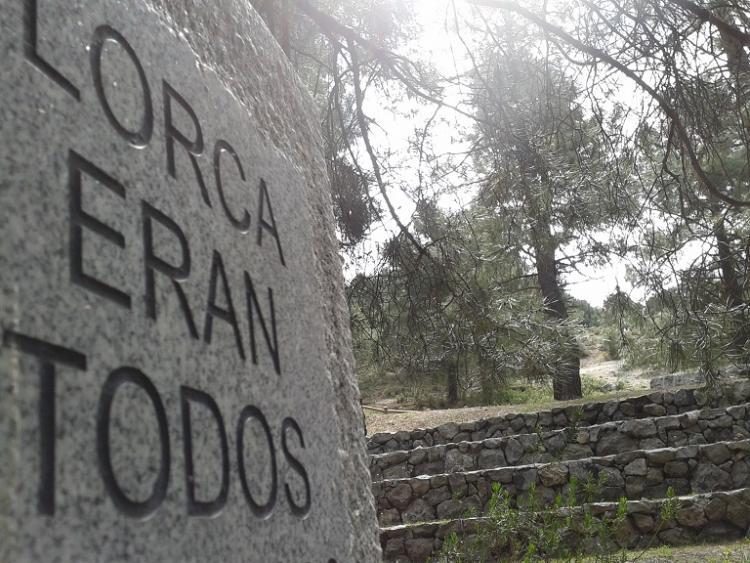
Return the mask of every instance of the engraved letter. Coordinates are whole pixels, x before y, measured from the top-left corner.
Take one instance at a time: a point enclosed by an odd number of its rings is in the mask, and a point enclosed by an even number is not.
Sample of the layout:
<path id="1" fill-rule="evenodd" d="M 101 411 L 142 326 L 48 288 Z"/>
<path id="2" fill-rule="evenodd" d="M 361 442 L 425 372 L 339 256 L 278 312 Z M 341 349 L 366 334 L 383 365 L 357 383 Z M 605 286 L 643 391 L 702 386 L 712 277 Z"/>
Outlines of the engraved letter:
<path id="1" fill-rule="evenodd" d="M 153 130 L 153 110 L 150 89 L 142 66 L 137 56 L 131 46 L 121 34 L 110 26 L 104 25 L 95 28 L 90 53 L 90 61 L 95 89 L 100 103 L 110 124 L 116 132 L 133 146 L 139 148 L 145 147 L 150 141 Z M 101 64 L 102 55 L 105 44 L 110 41 L 116 43 L 125 51 L 136 69 L 141 85 L 141 91 L 143 103 L 143 115 L 141 121 L 141 127 L 136 131 L 131 131 L 124 127 L 114 114 L 106 96 L 102 77 Z"/>
<path id="2" fill-rule="evenodd" d="M 287 461 L 303 480 L 305 489 L 305 500 L 303 504 L 297 504 L 295 501 L 288 483 L 285 483 L 285 492 L 293 514 L 299 517 L 303 518 L 310 512 L 311 504 L 311 490 L 310 483 L 307 471 L 298 459 L 290 453 L 287 443 L 287 428 L 292 430 L 297 434 L 301 446 L 304 450 L 305 444 L 301 429 L 295 420 L 290 417 L 283 419 L 281 432 L 282 436 L 282 450 Z"/>
<path id="3" fill-rule="evenodd" d="M 230 222 L 235 228 L 244 233 L 248 231 L 251 219 L 249 213 L 245 208 L 241 219 L 237 219 L 232 213 L 229 208 L 224 191 L 221 173 L 221 156 L 222 152 L 227 152 L 234 160 L 239 171 L 241 179 L 245 181 L 245 174 L 236 151 L 227 141 L 221 139 L 216 142 L 214 149 L 214 165 L 215 179 L 221 203 L 225 213 Z"/>
<path id="4" fill-rule="evenodd" d="M 259 187 L 258 225 L 257 232 L 257 244 L 262 247 L 262 242 L 263 230 L 268 230 L 275 239 L 281 264 L 286 266 L 274 216 L 269 195 L 265 181 L 261 179 Z M 264 218 L 264 211 L 266 201 L 268 206 L 268 210 L 270 215 L 270 223 Z"/>
<path id="5" fill-rule="evenodd" d="M 229 460 L 227 435 L 219 408 L 214 399 L 206 393 L 183 385 L 180 390 L 181 395 L 184 454 L 188 514 L 192 516 L 213 517 L 219 515 L 227 501 L 229 489 Z M 222 476 L 219 494 L 214 500 L 204 501 L 196 499 L 191 416 L 191 403 L 203 405 L 212 414 L 217 426 L 221 450 Z"/>
<path id="6" fill-rule="evenodd" d="M 37 0 L 25 0 L 24 25 L 24 50 L 27 60 L 39 70 L 62 88 L 70 95 L 78 101 L 80 101 L 80 92 L 72 83 L 40 55 L 37 50 L 38 24 L 38 13 Z"/>
<path id="7" fill-rule="evenodd" d="M 226 322 L 232 326 L 240 357 L 244 360 L 245 354 L 237 318 L 222 258 L 219 252 L 214 249 L 211 267 L 209 286 L 209 293 L 204 326 L 204 341 L 210 345 L 212 338 L 213 317 L 216 317 Z M 226 308 L 222 308 L 216 304 L 217 284 L 220 278 L 227 305 Z"/>
<path id="8" fill-rule="evenodd" d="M 167 419 L 163 404 L 155 387 L 145 374 L 133 367 L 120 367 L 109 375 L 101 391 L 97 415 L 97 451 L 100 473 L 106 489 L 117 509 L 128 517 L 145 519 L 156 511 L 166 497 L 170 468 L 170 452 Z M 125 384 L 135 385 L 145 391 L 151 402 L 157 419 L 160 444 L 160 467 L 150 496 L 143 501 L 134 500 L 126 496 L 116 479 L 110 451 L 110 423 L 112 407 L 116 393 Z"/>
<path id="9" fill-rule="evenodd" d="M 260 518 L 264 519 L 270 516 L 276 502 L 278 489 L 277 476 L 277 467 L 272 435 L 267 420 L 261 411 L 256 406 L 248 405 L 241 412 L 237 428 L 237 458 L 242 489 L 245 497 L 254 515 Z M 244 435 L 246 422 L 253 417 L 260 422 L 266 437 L 271 458 L 271 471 L 272 479 L 269 497 L 265 504 L 259 504 L 252 495 L 248 486 L 244 461 Z"/>
<path id="10" fill-rule="evenodd" d="M 84 173 L 121 198 L 125 199 L 125 189 L 119 182 L 73 151 L 69 151 L 68 161 L 70 198 L 69 202 L 70 220 L 70 239 L 69 244 L 71 281 L 90 291 L 110 300 L 123 307 L 130 308 L 132 300 L 128 294 L 93 277 L 83 271 L 83 227 L 106 239 L 121 249 L 125 247 L 125 240 L 123 235 L 118 231 L 85 212 L 82 207 L 82 173 Z"/>
<path id="11" fill-rule="evenodd" d="M 195 173 L 203 200 L 211 208 L 211 204 L 202 174 L 196 158 L 202 154 L 204 147 L 202 131 L 196 114 L 187 102 L 165 79 L 162 83 L 163 87 L 163 96 L 165 131 L 167 163 L 168 172 L 172 178 L 177 178 L 175 162 L 174 147 L 175 140 L 185 148 Z M 190 118 L 195 131 L 194 139 L 190 140 L 187 136 L 174 126 L 172 114 L 172 100 L 176 101 Z"/>
<path id="12" fill-rule="evenodd" d="M 38 414 L 39 432 L 39 480 L 37 507 L 39 514 L 50 516 L 55 514 L 55 461 L 56 407 L 55 398 L 56 376 L 55 364 L 61 364 L 85 371 L 87 364 L 86 356 L 76 351 L 7 330 L 3 336 L 3 346 L 13 347 L 26 354 L 33 355 L 40 361 Z"/>
<path id="13" fill-rule="evenodd" d="M 191 265 L 190 253 L 186 237 L 176 222 L 166 215 L 143 200 L 142 206 L 146 292 L 145 296 L 147 316 L 155 320 L 157 316 L 155 276 L 155 272 L 159 272 L 171 279 L 181 307 L 187 322 L 189 332 L 193 338 L 198 339 L 199 335 L 181 282 L 187 279 L 190 273 Z M 179 242 L 181 253 L 180 265 L 174 266 L 154 254 L 153 227 L 153 220 L 172 233 Z"/>
<path id="14" fill-rule="evenodd" d="M 261 311 L 257 296 L 251 279 L 248 273 L 244 272 L 245 284 L 250 335 L 251 357 L 254 364 L 258 364 L 255 331 L 255 319 L 254 310 L 260 321 L 261 327 L 268 350 L 273 360 L 274 367 L 277 374 L 281 374 L 275 312 L 272 288 L 268 287 L 268 297 L 271 329 L 270 334 L 265 319 Z"/>

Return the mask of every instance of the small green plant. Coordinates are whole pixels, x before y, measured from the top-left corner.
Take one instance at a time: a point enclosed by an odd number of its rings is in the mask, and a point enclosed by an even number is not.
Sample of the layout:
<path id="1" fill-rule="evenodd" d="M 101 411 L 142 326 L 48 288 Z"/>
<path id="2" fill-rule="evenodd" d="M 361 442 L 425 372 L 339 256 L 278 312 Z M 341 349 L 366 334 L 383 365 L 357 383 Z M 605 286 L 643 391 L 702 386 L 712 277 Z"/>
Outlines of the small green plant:
<path id="1" fill-rule="evenodd" d="M 498 561 L 521 561 L 529 563 L 543 561 L 573 561 L 592 560 L 603 563 L 626 562 L 625 546 L 618 545 L 617 536 L 627 521 L 627 501 L 624 497 L 620 499 L 615 510 L 602 514 L 592 512 L 592 504 L 606 484 L 606 476 L 587 474 L 583 480 L 573 475 L 562 493 L 557 495 L 551 503 L 533 484 L 515 506 L 511 496 L 500 484 L 494 483 L 484 519 L 474 521 L 471 528 L 460 534 L 453 532 L 445 538 L 441 552 L 433 561 L 437 563 L 486 563 Z M 665 525 L 675 517 L 679 502 L 671 486 L 660 511 L 659 523 L 645 551 Z M 477 513 L 473 510 L 466 518 L 472 517 Z"/>

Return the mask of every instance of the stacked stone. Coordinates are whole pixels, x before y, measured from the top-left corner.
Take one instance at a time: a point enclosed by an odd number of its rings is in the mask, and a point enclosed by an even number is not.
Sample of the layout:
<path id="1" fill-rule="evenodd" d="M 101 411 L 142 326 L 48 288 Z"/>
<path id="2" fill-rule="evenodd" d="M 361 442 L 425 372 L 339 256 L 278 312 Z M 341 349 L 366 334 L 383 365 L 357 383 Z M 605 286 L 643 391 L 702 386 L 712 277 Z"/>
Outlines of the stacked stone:
<path id="1" fill-rule="evenodd" d="M 556 408 L 549 410 L 530 413 L 513 414 L 463 423 L 447 423 L 432 429 L 421 429 L 391 433 L 375 433 L 368 441 L 368 454 L 375 454 L 464 441 L 480 441 L 488 438 L 529 434 L 605 423 L 615 421 L 646 418 L 678 414 L 702 408 L 736 405 L 750 400 L 750 381 L 741 380 L 722 386 L 718 392 L 708 393 L 702 389 L 694 388 L 656 391 L 642 396 Z"/>
<path id="2" fill-rule="evenodd" d="M 462 424 L 446 424 L 434 429 L 373 436 L 368 443 L 374 496 L 381 528 L 381 544 L 387 561 L 412 562 L 424 561 L 438 553 L 446 536 L 454 532 L 470 536 L 481 522 L 495 484 L 500 484 L 516 506 L 533 487 L 542 503 L 551 503 L 558 494 L 566 495 L 573 476 L 582 482 L 592 477 L 601 483 L 592 512 L 601 517 L 615 514 L 620 497 L 628 499 L 626 520 L 615 538 L 621 546 L 633 548 L 653 539 L 653 543 L 680 544 L 708 541 L 723 541 L 744 536 L 750 520 L 750 382 L 738 381 L 726 384 L 718 393 L 710 394 L 701 389 L 666 390 L 639 397 L 533 413 L 512 415 Z M 660 509 L 670 488 L 679 496 L 676 519 L 657 528 Z M 477 518 L 465 518 L 466 513 L 478 514 Z"/>
<path id="3" fill-rule="evenodd" d="M 537 463 L 601 456 L 628 451 L 706 444 L 714 442 L 750 438 L 750 421 L 746 417 L 750 403 L 736 406 L 691 411 L 678 415 L 612 422 L 584 427 L 472 441 L 451 442 L 446 444 L 428 447 L 419 446 L 408 451 L 396 451 L 370 456 L 370 469 L 373 480 L 391 479 Z"/>

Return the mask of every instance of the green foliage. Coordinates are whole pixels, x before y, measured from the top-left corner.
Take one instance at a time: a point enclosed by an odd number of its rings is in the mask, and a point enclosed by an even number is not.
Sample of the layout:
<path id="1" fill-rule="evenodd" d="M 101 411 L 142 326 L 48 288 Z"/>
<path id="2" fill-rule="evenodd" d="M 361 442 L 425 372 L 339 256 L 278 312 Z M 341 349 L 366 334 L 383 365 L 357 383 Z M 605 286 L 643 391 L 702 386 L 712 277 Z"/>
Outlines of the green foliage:
<path id="1" fill-rule="evenodd" d="M 475 520 L 476 526 L 467 534 L 450 533 L 444 540 L 441 552 L 433 559 L 433 563 L 486 563 L 500 561 L 520 561 L 529 562 L 559 560 L 568 561 L 594 560 L 605 563 L 625 562 L 626 551 L 618 542 L 618 533 L 627 523 L 627 502 L 624 497 L 620 499 L 615 510 L 604 514 L 594 513 L 591 506 L 607 482 L 603 474 L 598 477 L 588 474 L 582 482 L 573 475 L 563 494 L 558 494 L 551 504 L 532 486 L 516 507 L 507 491 L 500 484 L 494 483 L 484 519 Z M 671 486 L 660 512 L 660 521 L 652 537 L 656 537 L 664 525 L 675 517 L 678 502 Z"/>

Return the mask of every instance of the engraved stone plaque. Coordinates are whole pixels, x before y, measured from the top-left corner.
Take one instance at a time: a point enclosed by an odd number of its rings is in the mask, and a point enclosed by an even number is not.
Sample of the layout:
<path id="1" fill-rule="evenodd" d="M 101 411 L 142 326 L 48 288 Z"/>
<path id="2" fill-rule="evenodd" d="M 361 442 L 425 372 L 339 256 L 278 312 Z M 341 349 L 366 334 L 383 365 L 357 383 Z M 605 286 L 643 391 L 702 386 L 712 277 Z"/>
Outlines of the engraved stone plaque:
<path id="1" fill-rule="evenodd" d="M 0 134 L 0 561 L 233 561 L 337 563 L 378 561 L 377 530 L 368 489 L 360 413 L 357 406 L 340 273 L 315 113 L 275 42 L 246 2 L 146 1 L 1 0 Z"/>

